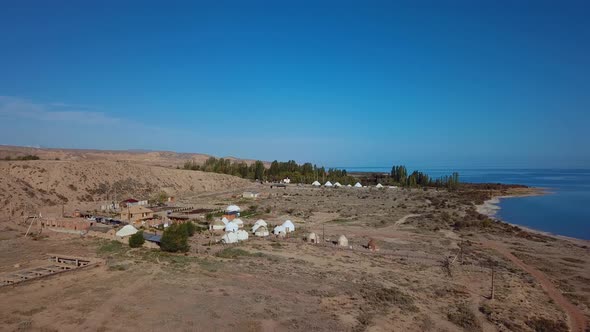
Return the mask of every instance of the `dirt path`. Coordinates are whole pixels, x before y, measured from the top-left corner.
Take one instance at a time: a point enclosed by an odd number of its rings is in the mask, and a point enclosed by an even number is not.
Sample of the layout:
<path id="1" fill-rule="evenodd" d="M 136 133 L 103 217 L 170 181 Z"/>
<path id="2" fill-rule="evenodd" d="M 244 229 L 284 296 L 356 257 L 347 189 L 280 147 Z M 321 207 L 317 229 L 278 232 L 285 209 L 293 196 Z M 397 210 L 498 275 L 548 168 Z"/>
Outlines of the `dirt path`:
<path id="1" fill-rule="evenodd" d="M 489 241 L 482 241 L 483 246 L 493 249 L 508 259 L 514 264 L 534 277 L 541 285 L 549 297 L 565 311 L 568 317 L 568 323 L 571 331 L 576 332 L 582 332 L 586 331 L 587 325 L 587 321 L 583 312 L 582 312 L 566 298 L 562 294 L 553 284 L 547 276 L 537 269 L 529 265 L 528 265 L 511 253 L 509 249 L 495 242 Z"/>
<path id="2" fill-rule="evenodd" d="M 400 225 L 404 223 L 410 218 L 420 216 L 420 214 L 409 214 L 401 218 L 394 223 L 394 226 L 396 226 Z"/>

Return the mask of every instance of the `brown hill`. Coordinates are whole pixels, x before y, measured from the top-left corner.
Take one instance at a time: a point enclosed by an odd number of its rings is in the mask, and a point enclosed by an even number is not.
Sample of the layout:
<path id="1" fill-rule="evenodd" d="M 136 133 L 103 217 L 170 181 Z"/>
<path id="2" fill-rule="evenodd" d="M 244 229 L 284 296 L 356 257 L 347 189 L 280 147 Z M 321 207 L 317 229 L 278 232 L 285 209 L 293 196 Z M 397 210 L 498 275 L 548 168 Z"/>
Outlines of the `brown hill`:
<path id="1" fill-rule="evenodd" d="M 210 157 L 210 155 L 194 153 L 182 153 L 166 151 L 101 150 L 81 149 L 38 148 L 32 147 L 10 146 L 0 145 L 0 160 L 9 157 L 13 159 L 27 155 L 34 155 L 43 160 L 53 160 L 58 159 L 62 161 L 92 161 L 96 160 L 101 161 L 125 161 L 150 165 L 169 167 L 175 167 L 180 166 L 186 162 L 192 160 L 198 163 L 202 163 Z M 249 164 L 253 163 L 255 160 L 244 159 L 240 159 L 232 157 L 225 157 L 226 159 L 235 160 L 242 160 Z"/>
<path id="2" fill-rule="evenodd" d="M 26 210 L 37 210 L 52 214 L 59 213 L 64 203 L 66 209 L 82 208 L 87 209 L 94 209 L 107 200 L 121 200 L 130 196 L 138 198 L 148 198 L 163 190 L 172 195 L 229 190 L 247 186 L 250 182 L 240 178 L 219 174 L 180 170 L 148 165 L 162 157 L 162 154 L 152 154 L 157 157 L 145 163 L 134 163 L 126 161 L 95 160 L 91 152 L 80 155 L 86 159 L 76 160 L 0 161 L 0 216 L 20 216 Z M 113 156 L 133 156 L 133 154 L 121 154 L 113 153 Z M 73 158 L 77 154 L 71 153 L 64 159 Z M 98 152 L 101 156 L 108 155 L 108 152 Z"/>

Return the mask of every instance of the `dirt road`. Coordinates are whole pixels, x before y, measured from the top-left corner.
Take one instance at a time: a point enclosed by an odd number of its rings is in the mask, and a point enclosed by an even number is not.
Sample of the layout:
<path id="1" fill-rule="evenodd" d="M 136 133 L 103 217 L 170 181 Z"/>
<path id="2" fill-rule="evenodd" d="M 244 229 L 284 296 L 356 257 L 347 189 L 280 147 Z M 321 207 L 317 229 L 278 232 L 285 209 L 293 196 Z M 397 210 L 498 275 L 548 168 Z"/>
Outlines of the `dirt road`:
<path id="1" fill-rule="evenodd" d="M 583 312 L 582 312 L 566 298 L 562 294 L 553 284 L 545 274 L 537 269 L 527 264 L 511 253 L 509 249 L 493 241 L 482 241 L 483 246 L 494 250 L 501 254 L 517 266 L 534 277 L 540 284 L 549 297 L 562 308 L 568 317 L 568 324 L 572 332 L 585 332 L 588 326 L 586 318 Z"/>

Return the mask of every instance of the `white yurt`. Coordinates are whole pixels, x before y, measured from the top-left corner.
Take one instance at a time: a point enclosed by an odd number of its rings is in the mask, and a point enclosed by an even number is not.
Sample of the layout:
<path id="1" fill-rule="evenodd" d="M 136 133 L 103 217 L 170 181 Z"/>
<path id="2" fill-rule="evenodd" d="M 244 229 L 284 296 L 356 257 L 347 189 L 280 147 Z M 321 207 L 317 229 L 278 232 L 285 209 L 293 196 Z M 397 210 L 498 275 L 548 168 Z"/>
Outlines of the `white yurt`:
<path id="1" fill-rule="evenodd" d="M 292 221 L 291 220 L 287 220 L 280 226 L 284 227 L 286 232 L 293 232 L 295 229 L 295 227 Z"/>
<path id="2" fill-rule="evenodd" d="M 220 220 L 222 221 L 224 225 L 228 223 L 230 221 L 225 217 L 224 217 Z"/>
<path id="3" fill-rule="evenodd" d="M 258 226 L 254 232 L 254 235 L 258 237 L 262 237 L 269 236 L 269 232 L 267 228 L 267 226 L 258 225 L 259 227 Z"/>
<path id="4" fill-rule="evenodd" d="M 312 185 L 312 186 L 316 186 L 317 187 L 321 186 L 320 182 L 318 182 L 317 180 L 313 182 Z"/>
<path id="5" fill-rule="evenodd" d="M 328 181 L 323 185 L 326 187 L 333 187 L 333 184 L 329 181 Z"/>
<path id="6" fill-rule="evenodd" d="M 230 221 L 225 226 L 225 231 L 228 232 L 237 232 L 239 230 L 239 226 L 235 223 Z"/>
<path id="7" fill-rule="evenodd" d="M 237 218 L 232 221 L 232 222 L 236 224 L 237 224 L 240 229 L 244 227 L 244 223 L 242 219 Z"/>
<path id="8" fill-rule="evenodd" d="M 376 188 L 380 189 L 384 187 L 381 183 L 378 183 L 376 186 Z"/>
<path id="9" fill-rule="evenodd" d="M 286 234 L 287 232 L 284 226 L 280 225 L 282 226 L 276 226 L 273 230 L 273 234 L 275 235 Z"/>
<path id="10" fill-rule="evenodd" d="M 350 188 L 351 187 L 353 186 L 350 184 L 349 183 L 346 187 Z"/>
<path id="11" fill-rule="evenodd" d="M 252 232 L 254 233 L 256 232 L 258 228 L 263 227 L 267 227 L 267 223 L 263 220 L 261 219 L 257 221 L 256 222 L 252 228 Z"/>
<path id="12" fill-rule="evenodd" d="M 229 244 L 238 242 L 238 237 L 236 233 L 227 233 L 222 237 L 221 242 L 224 243 Z"/>
<path id="13" fill-rule="evenodd" d="M 341 235 L 338 240 L 338 245 L 341 246 L 347 247 L 348 245 L 348 239 L 343 235 Z"/>
<path id="14" fill-rule="evenodd" d="M 222 231 L 225 229 L 226 225 L 227 224 L 222 221 L 224 220 L 217 220 L 210 224 L 209 229 L 215 231 Z"/>
<path id="15" fill-rule="evenodd" d="M 225 210 L 226 213 L 229 214 L 235 214 L 240 212 L 242 210 L 236 205 L 229 205 Z"/>
<path id="16" fill-rule="evenodd" d="M 311 232 L 307 237 L 307 241 L 310 243 L 317 243 L 319 242 L 319 238 L 316 233 Z"/>
<path id="17" fill-rule="evenodd" d="M 247 234 L 249 233 L 243 230 L 238 230 L 235 234 L 237 235 L 238 241 L 243 241 L 248 240 L 249 235 Z"/>
<path id="18" fill-rule="evenodd" d="M 363 186 L 359 183 L 361 182 L 357 182 L 354 186 L 356 188 L 360 188 Z"/>
<path id="19" fill-rule="evenodd" d="M 334 187 L 338 187 L 338 188 L 343 186 L 338 182 L 337 181 L 334 185 Z"/>
<path id="20" fill-rule="evenodd" d="M 129 236 L 134 234 L 138 232 L 138 231 L 134 226 L 130 225 L 126 225 L 118 231 L 116 232 L 116 236 L 123 237 Z"/>

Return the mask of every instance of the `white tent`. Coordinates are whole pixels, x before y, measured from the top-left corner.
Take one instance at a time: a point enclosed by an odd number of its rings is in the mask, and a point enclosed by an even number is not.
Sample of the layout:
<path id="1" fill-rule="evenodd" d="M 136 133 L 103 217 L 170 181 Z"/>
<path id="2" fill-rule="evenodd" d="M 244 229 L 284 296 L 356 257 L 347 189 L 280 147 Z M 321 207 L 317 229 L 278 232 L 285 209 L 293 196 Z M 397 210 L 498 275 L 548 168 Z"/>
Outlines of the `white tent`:
<path id="1" fill-rule="evenodd" d="M 345 186 L 349 188 L 353 186 L 350 184 L 349 184 Z"/>
<path id="2" fill-rule="evenodd" d="M 328 181 L 323 185 L 326 187 L 331 187 L 334 185 L 329 181 Z"/>
<path id="3" fill-rule="evenodd" d="M 227 207 L 225 211 L 227 213 L 238 213 L 242 210 L 236 205 L 231 205 Z"/>
<path id="4" fill-rule="evenodd" d="M 287 232 L 284 226 L 276 226 L 273 231 L 273 234 L 276 235 L 282 234 L 286 234 Z"/>
<path id="5" fill-rule="evenodd" d="M 354 186 L 356 188 L 360 188 L 363 186 L 359 183 L 361 182 L 357 182 Z"/>
<path id="6" fill-rule="evenodd" d="M 312 184 L 312 186 L 317 186 L 315 187 L 320 186 L 322 185 L 318 182 L 318 181 L 314 181 Z"/>
<path id="7" fill-rule="evenodd" d="M 256 222 L 252 228 L 252 232 L 254 233 L 256 232 L 258 228 L 263 227 L 267 227 L 267 223 L 263 220 L 261 219 L 257 221 Z"/>
<path id="8" fill-rule="evenodd" d="M 339 246 L 343 246 L 347 247 L 348 245 L 348 239 L 343 235 L 341 235 L 338 240 L 338 244 Z"/>
<path id="9" fill-rule="evenodd" d="M 210 224 L 210 230 L 224 230 L 226 226 L 226 223 L 223 222 L 223 220 L 217 220 Z"/>
<path id="10" fill-rule="evenodd" d="M 224 217 L 220 220 L 222 221 L 225 226 L 229 221 L 226 217 L 225 217 Z"/>
<path id="11" fill-rule="evenodd" d="M 334 187 L 342 187 L 342 185 L 338 182 L 337 181 L 334 185 Z"/>
<path id="12" fill-rule="evenodd" d="M 239 226 L 235 223 L 230 221 L 225 226 L 225 231 L 228 232 L 235 232 L 239 230 Z"/>
<path id="13" fill-rule="evenodd" d="M 384 187 L 381 183 L 379 183 L 376 185 L 377 186 L 375 187 L 380 189 Z"/>
<path id="14" fill-rule="evenodd" d="M 130 225 L 126 225 L 118 231 L 116 232 L 116 236 L 123 237 L 129 236 L 134 234 L 138 232 L 138 231 L 134 226 Z"/>
<path id="15" fill-rule="evenodd" d="M 263 226 L 259 225 L 254 232 L 254 235 L 260 237 L 264 237 L 269 235 L 269 232 L 266 226 Z"/>
<path id="16" fill-rule="evenodd" d="M 249 237 L 247 232 L 243 230 L 240 230 L 235 233 L 236 234 L 239 241 L 243 241 L 248 240 L 248 236 Z"/>
<path id="17" fill-rule="evenodd" d="M 232 221 L 232 222 L 238 225 L 239 228 L 243 228 L 244 224 L 244 223 L 241 219 L 237 218 Z"/>
<path id="18" fill-rule="evenodd" d="M 282 227 L 284 227 L 287 233 L 288 232 L 293 232 L 295 229 L 295 227 L 291 220 L 286 220 L 282 225 Z"/>
<path id="19" fill-rule="evenodd" d="M 222 237 L 221 242 L 224 243 L 229 244 L 238 242 L 238 237 L 236 233 L 227 233 Z"/>

